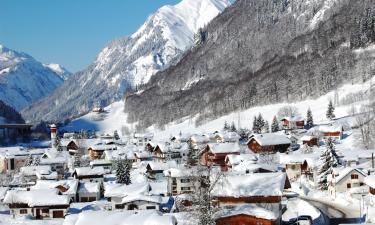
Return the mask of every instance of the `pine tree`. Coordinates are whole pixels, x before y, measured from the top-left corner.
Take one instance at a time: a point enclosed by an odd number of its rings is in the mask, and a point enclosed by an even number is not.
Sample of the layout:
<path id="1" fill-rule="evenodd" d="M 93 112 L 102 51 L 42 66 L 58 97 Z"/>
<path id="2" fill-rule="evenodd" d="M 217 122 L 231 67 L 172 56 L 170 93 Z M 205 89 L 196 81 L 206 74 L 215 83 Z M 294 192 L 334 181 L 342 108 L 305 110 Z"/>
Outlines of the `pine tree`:
<path id="1" fill-rule="evenodd" d="M 226 131 L 230 129 L 229 125 L 227 121 L 224 122 L 224 128 L 223 126 L 224 131 Z"/>
<path id="2" fill-rule="evenodd" d="M 326 142 L 326 148 L 322 153 L 319 159 L 323 162 L 322 163 L 319 170 L 319 176 L 318 174 L 319 179 L 318 183 L 319 185 L 319 189 L 324 190 L 328 188 L 327 176 L 332 173 L 333 169 L 333 167 L 336 167 L 339 163 L 340 165 L 339 160 L 335 150 L 335 146 L 332 139 L 328 138 Z"/>
<path id="3" fill-rule="evenodd" d="M 268 121 L 265 121 L 264 126 L 262 131 L 264 132 L 262 133 L 270 133 L 270 129 Z"/>
<path id="4" fill-rule="evenodd" d="M 272 133 L 280 131 L 279 122 L 276 116 L 274 116 L 271 127 L 271 132 L 274 132 Z"/>
<path id="5" fill-rule="evenodd" d="M 80 167 L 81 165 L 81 155 L 79 151 L 80 150 L 77 150 L 74 155 L 74 165 L 73 163 L 74 168 Z"/>
<path id="6" fill-rule="evenodd" d="M 312 128 L 314 125 L 312 112 L 310 108 L 308 108 L 307 113 L 306 120 L 306 124 L 308 128 Z"/>
<path id="7" fill-rule="evenodd" d="M 256 116 L 254 116 L 252 129 L 253 133 L 259 133 L 259 128 L 258 121 Z"/>
<path id="8" fill-rule="evenodd" d="M 258 129 L 258 133 L 261 133 L 263 130 L 265 126 L 265 120 L 264 120 L 262 115 L 260 112 L 257 119 Z"/>
<path id="9" fill-rule="evenodd" d="M 124 167 L 124 183 L 127 185 L 131 184 L 131 177 L 130 173 L 131 169 L 131 163 L 126 157 Z"/>
<path id="10" fill-rule="evenodd" d="M 189 143 L 189 147 L 187 155 L 187 165 L 189 166 L 193 166 L 197 165 L 196 152 L 196 150 L 194 146 L 190 141 Z"/>
<path id="11" fill-rule="evenodd" d="M 232 122 L 230 129 L 232 132 L 237 132 L 237 130 L 234 122 Z"/>
<path id="12" fill-rule="evenodd" d="M 40 158 L 39 157 L 35 157 L 33 161 L 33 166 L 39 166 L 40 164 Z"/>
<path id="13" fill-rule="evenodd" d="M 119 140 L 120 138 L 117 130 L 115 130 L 114 133 L 114 138 L 115 140 Z"/>
<path id="14" fill-rule="evenodd" d="M 29 156 L 25 165 L 28 166 L 32 166 L 33 164 L 34 159 L 32 155 L 29 155 Z"/>
<path id="15" fill-rule="evenodd" d="M 125 159 L 118 159 L 116 163 L 116 179 L 117 183 L 129 185 L 131 182 L 130 174 L 131 166 L 129 160 Z"/>
<path id="16" fill-rule="evenodd" d="M 326 114 L 327 119 L 331 120 L 335 118 L 335 113 L 334 115 L 335 107 L 333 105 L 332 100 L 330 100 L 328 106 L 328 108 Z"/>

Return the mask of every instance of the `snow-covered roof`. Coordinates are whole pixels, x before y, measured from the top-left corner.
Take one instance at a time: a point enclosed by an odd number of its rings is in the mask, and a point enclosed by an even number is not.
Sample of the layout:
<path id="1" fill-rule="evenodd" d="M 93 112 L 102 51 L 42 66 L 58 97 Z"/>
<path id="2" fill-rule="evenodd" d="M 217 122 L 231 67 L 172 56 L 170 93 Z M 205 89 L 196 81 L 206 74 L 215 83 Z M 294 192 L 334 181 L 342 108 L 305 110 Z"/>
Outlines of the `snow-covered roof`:
<path id="1" fill-rule="evenodd" d="M 225 161 L 228 161 L 232 166 L 240 164 L 241 162 L 245 162 L 256 163 L 258 160 L 257 156 L 254 154 L 239 154 L 241 155 L 233 154 L 228 154 L 226 157 Z"/>
<path id="2" fill-rule="evenodd" d="M 153 133 L 142 133 L 144 134 L 140 133 L 135 133 L 134 136 L 134 138 L 144 138 L 151 139 L 155 136 L 154 135 Z"/>
<path id="3" fill-rule="evenodd" d="M 168 182 L 165 180 L 161 180 L 163 181 L 155 182 L 150 182 L 151 189 L 149 193 L 149 194 L 154 195 L 160 195 L 164 194 L 165 195 L 167 193 L 168 189 Z"/>
<path id="4" fill-rule="evenodd" d="M 361 174 L 365 177 L 368 175 L 360 169 L 359 168 L 347 167 L 341 170 L 337 171 L 336 170 L 336 174 L 338 172 L 338 176 L 337 176 L 333 179 L 333 183 L 337 183 L 336 184 L 342 181 L 344 177 L 345 178 L 348 175 L 355 171 L 359 173 L 360 174 Z"/>
<path id="5" fill-rule="evenodd" d="M 113 150 L 117 150 L 117 146 L 115 145 L 97 145 L 99 144 L 91 146 L 88 148 L 95 151 L 104 151 Z"/>
<path id="6" fill-rule="evenodd" d="M 301 137 L 301 141 L 310 141 L 315 138 L 318 138 L 316 136 L 310 135 L 305 135 Z"/>
<path id="7" fill-rule="evenodd" d="M 190 139 L 192 142 L 199 143 L 207 143 L 211 140 L 209 140 L 209 136 L 205 135 L 194 135 L 190 137 Z"/>
<path id="8" fill-rule="evenodd" d="M 273 133 L 266 133 L 264 134 L 254 134 L 250 136 L 248 143 L 249 143 L 250 140 L 254 139 L 262 146 L 278 145 L 287 144 L 291 144 L 291 142 L 289 138 L 286 135 Z"/>
<path id="9" fill-rule="evenodd" d="M 369 186 L 373 188 L 375 188 L 375 174 L 371 174 L 373 175 L 368 176 L 364 179 L 364 183 Z"/>
<path id="10" fill-rule="evenodd" d="M 274 212 L 261 207 L 257 206 L 253 204 L 248 204 L 244 205 L 239 205 L 232 207 L 228 208 L 224 208 L 213 215 L 216 219 L 233 216 L 240 215 L 247 215 L 259 218 L 270 220 L 274 220 L 278 219 Z"/>
<path id="11" fill-rule="evenodd" d="M 107 160 L 101 159 L 96 159 L 98 160 L 94 160 L 90 162 L 90 166 L 94 166 L 107 165 L 112 165 L 112 162 Z"/>
<path id="12" fill-rule="evenodd" d="M 243 174 L 240 175 L 236 174 L 229 174 L 218 181 L 217 185 L 213 189 L 213 196 L 220 197 L 238 197 L 261 196 L 282 196 L 282 195 L 284 189 L 286 176 L 285 173 L 277 172 L 279 173 L 265 173 Z"/>
<path id="13" fill-rule="evenodd" d="M 296 153 L 290 154 L 280 153 L 279 155 L 280 163 L 285 165 L 288 164 L 302 164 L 306 161 L 308 165 L 312 167 L 312 166 L 317 165 L 318 161 L 320 156 L 319 153 L 308 153 L 310 154 Z"/>
<path id="14" fill-rule="evenodd" d="M 78 189 L 78 193 L 96 193 L 100 192 L 100 183 L 90 182 L 79 182 Z"/>
<path id="15" fill-rule="evenodd" d="M 145 195 L 140 194 L 136 195 L 129 195 L 122 198 L 122 203 L 128 203 L 136 201 L 142 201 L 155 203 L 159 204 L 163 203 L 167 203 L 169 199 L 169 197 L 163 197 L 159 195 Z"/>
<path id="16" fill-rule="evenodd" d="M 111 183 L 104 183 L 104 196 L 108 198 L 109 197 L 124 197 L 128 195 L 133 195 L 146 194 L 149 192 L 150 186 L 148 182 L 144 182 L 146 183 L 132 183 L 128 185 L 123 184 Z"/>
<path id="17" fill-rule="evenodd" d="M 81 176 L 100 175 L 104 175 L 105 173 L 105 171 L 103 167 L 92 167 L 94 168 L 88 167 L 80 167 L 75 169 L 75 173 L 80 177 Z"/>
<path id="18" fill-rule="evenodd" d="M 189 177 L 193 175 L 194 174 L 192 170 L 188 168 L 182 167 L 180 168 L 171 168 L 163 171 L 164 175 L 164 176 L 169 177 Z"/>
<path id="19" fill-rule="evenodd" d="M 343 128 L 344 127 L 340 124 L 334 123 L 335 124 L 321 125 L 319 127 L 319 131 L 322 132 L 342 132 Z"/>
<path id="20" fill-rule="evenodd" d="M 178 166 L 176 162 L 177 161 L 172 160 L 171 161 L 163 162 L 155 162 L 153 161 L 147 162 L 151 169 L 151 170 L 158 171 L 162 171 L 172 168 L 177 168 Z"/>
<path id="21" fill-rule="evenodd" d="M 271 171 L 276 172 L 277 170 L 277 166 L 272 164 L 259 163 L 255 163 L 250 161 L 244 161 L 240 163 L 239 164 L 232 167 L 232 171 L 242 173 L 242 174 L 249 173 L 253 173 L 258 172 L 261 170 Z"/>
<path id="22" fill-rule="evenodd" d="M 281 121 L 286 120 L 291 122 L 295 122 L 304 121 L 304 118 L 301 116 L 293 116 L 289 117 L 290 116 L 286 117 L 285 117 L 281 119 Z"/>
<path id="23" fill-rule="evenodd" d="M 17 203 L 22 204 L 27 204 L 31 207 L 40 206 L 44 206 L 65 205 L 69 205 L 69 200 L 68 196 L 64 195 L 58 195 L 58 191 L 54 189 L 44 189 L 42 190 L 32 190 L 28 191 L 20 190 L 12 190 L 8 191 L 4 199 L 4 203 L 11 204 Z"/>
<path id="24" fill-rule="evenodd" d="M 208 144 L 208 147 L 211 152 L 215 154 L 226 153 L 240 153 L 240 147 L 238 143 L 235 143 L 229 142 L 227 143 L 220 143 Z"/>
<path id="25" fill-rule="evenodd" d="M 51 170 L 51 166 L 45 165 L 41 166 L 29 166 L 21 167 L 20 170 L 21 173 L 26 176 L 36 176 L 37 174 L 46 175 L 50 174 L 52 172 Z"/>
<path id="26" fill-rule="evenodd" d="M 75 215 L 68 216 L 65 220 L 73 220 L 72 225 L 88 225 L 86 224 L 95 225 L 120 225 L 118 224 L 125 225 L 176 225 L 177 221 L 173 215 L 164 215 L 160 212 L 156 210 L 145 210 L 133 211 L 135 210 L 127 211 L 101 211 L 86 211 L 81 213 L 75 218 L 69 218 Z"/>
<path id="27" fill-rule="evenodd" d="M 67 195 L 71 195 L 76 193 L 78 189 L 78 180 L 72 179 L 68 180 L 61 180 L 57 181 L 43 180 L 38 180 L 34 186 L 30 187 L 33 190 L 53 189 L 55 189 L 59 186 L 61 186 L 65 188 L 67 190 L 64 192 L 62 192 L 62 194 Z"/>

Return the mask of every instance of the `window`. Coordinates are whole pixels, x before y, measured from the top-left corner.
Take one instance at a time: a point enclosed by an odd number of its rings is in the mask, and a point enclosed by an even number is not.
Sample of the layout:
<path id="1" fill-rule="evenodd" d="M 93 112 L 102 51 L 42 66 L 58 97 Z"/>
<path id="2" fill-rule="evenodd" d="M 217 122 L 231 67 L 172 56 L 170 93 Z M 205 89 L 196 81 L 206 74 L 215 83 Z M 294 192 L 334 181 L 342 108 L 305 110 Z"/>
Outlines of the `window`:
<path id="1" fill-rule="evenodd" d="M 181 187 L 181 190 L 184 190 L 189 191 L 190 189 L 190 187 Z"/>
<path id="2" fill-rule="evenodd" d="M 27 214 L 27 209 L 20 209 L 20 214 Z"/>
<path id="3" fill-rule="evenodd" d="M 49 209 L 42 209 L 42 213 L 49 213 Z"/>
<path id="4" fill-rule="evenodd" d="M 181 179 L 181 183 L 189 183 L 190 181 L 190 179 Z"/>
<path id="5" fill-rule="evenodd" d="M 146 206 L 146 208 L 147 210 L 152 209 L 156 209 L 156 207 L 154 206 Z"/>
<path id="6" fill-rule="evenodd" d="M 293 163 L 291 166 L 292 171 L 293 170 L 297 169 L 296 168 L 296 167 Z"/>
<path id="7" fill-rule="evenodd" d="M 351 179 L 358 179 L 358 174 L 351 174 Z"/>
<path id="8" fill-rule="evenodd" d="M 351 183 L 347 183 L 347 188 L 351 188 Z"/>

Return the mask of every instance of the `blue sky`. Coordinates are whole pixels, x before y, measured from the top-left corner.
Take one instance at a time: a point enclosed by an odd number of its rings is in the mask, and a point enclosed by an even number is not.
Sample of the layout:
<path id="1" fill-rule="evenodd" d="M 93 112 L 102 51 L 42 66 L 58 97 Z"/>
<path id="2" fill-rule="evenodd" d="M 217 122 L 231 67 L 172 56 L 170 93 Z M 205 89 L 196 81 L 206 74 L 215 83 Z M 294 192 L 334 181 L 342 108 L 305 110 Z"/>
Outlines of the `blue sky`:
<path id="1" fill-rule="evenodd" d="M 162 6 L 168 4 L 176 4 L 181 0 L 0 0 L 0 43 L 12 49 L 25 52 L 44 63 L 58 63 L 63 65 L 69 70 L 75 72 L 83 69 L 91 63 L 102 48 L 112 39 L 132 34 L 147 18 L 152 13 Z"/>

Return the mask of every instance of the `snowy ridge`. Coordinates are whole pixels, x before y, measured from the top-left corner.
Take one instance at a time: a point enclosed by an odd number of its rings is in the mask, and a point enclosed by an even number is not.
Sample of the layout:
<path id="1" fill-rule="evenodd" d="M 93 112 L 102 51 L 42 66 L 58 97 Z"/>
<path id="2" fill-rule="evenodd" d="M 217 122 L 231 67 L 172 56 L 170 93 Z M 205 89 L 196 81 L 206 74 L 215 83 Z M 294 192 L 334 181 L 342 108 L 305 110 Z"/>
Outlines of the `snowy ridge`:
<path id="1" fill-rule="evenodd" d="M 17 110 L 20 110 L 25 107 L 45 96 L 62 84 L 63 81 L 58 74 L 49 68 L 47 68 L 30 56 L 25 53 L 16 52 L 0 44 L 0 99 Z"/>
<path id="2" fill-rule="evenodd" d="M 70 72 L 65 68 L 59 64 L 51 63 L 49 64 L 44 64 L 44 66 L 50 69 L 60 76 L 63 80 L 67 80 L 70 75 L 72 75 L 72 73 Z"/>

